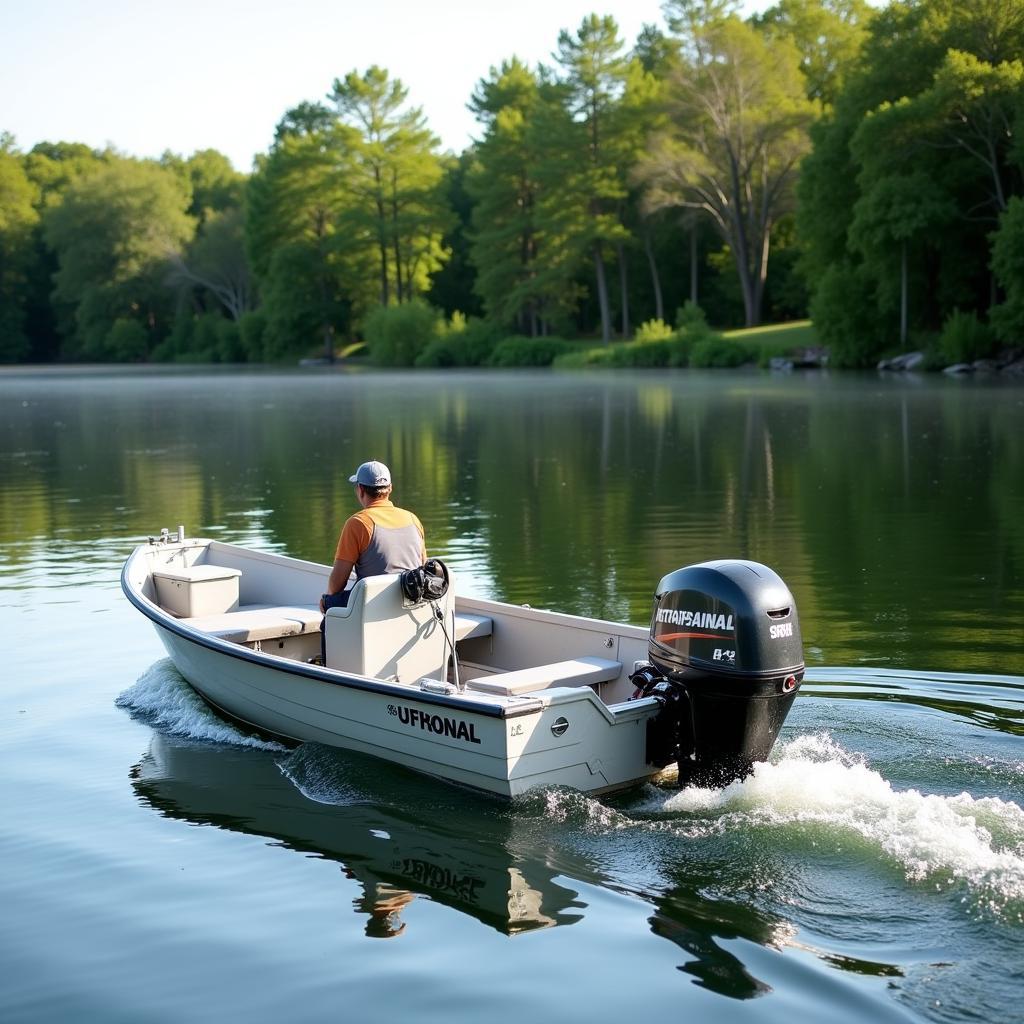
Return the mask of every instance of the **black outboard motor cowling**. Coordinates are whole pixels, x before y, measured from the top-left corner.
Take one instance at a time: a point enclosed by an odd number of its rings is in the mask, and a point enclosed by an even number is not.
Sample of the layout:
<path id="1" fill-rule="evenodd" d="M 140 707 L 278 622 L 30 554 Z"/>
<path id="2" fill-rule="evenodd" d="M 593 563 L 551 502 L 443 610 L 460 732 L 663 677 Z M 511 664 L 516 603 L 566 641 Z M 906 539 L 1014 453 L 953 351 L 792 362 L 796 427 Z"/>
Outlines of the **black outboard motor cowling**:
<path id="1" fill-rule="evenodd" d="M 680 785 L 720 786 L 748 774 L 754 762 L 767 759 L 805 674 L 802 645 L 795 603 L 789 590 L 776 572 L 759 563 L 741 560 L 717 560 L 686 567 L 666 575 L 657 587 L 649 639 L 650 663 L 644 692 L 660 697 L 664 706 L 648 731 L 648 760 L 656 764 L 678 759 Z"/>

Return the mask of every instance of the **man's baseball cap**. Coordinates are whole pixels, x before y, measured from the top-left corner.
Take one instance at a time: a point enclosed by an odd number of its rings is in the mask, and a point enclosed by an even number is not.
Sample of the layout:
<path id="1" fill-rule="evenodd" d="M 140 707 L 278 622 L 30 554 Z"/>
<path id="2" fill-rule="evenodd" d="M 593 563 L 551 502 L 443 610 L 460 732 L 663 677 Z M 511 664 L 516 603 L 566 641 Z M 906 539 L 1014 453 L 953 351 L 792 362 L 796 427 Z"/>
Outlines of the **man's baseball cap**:
<path id="1" fill-rule="evenodd" d="M 369 461 L 360 465 L 356 472 L 349 478 L 349 482 L 358 484 L 368 487 L 383 487 L 391 485 L 391 476 L 388 467 L 380 461 Z"/>

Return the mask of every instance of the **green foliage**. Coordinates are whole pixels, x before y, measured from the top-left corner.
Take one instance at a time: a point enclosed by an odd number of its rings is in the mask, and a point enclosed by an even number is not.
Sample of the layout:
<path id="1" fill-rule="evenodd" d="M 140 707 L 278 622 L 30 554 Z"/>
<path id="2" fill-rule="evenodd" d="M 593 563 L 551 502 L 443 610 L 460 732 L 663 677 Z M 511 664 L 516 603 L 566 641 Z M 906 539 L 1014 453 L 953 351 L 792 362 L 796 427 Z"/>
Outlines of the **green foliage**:
<path id="1" fill-rule="evenodd" d="M 148 338 L 146 329 L 138 320 L 122 318 L 117 318 L 107 334 L 105 349 L 112 359 L 123 362 L 136 362 L 146 358 L 148 347 Z"/>
<path id="2" fill-rule="evenodd" d="M 274 361 L 329 348 L 336 336 L 349 333 L 353 311 L 368 308 L 374 301 L 373 269 L 348 247 L 338 226 L 348 201 L 344 191 L 347 130 L 332 128 L 324 133 L 300 134 L 291 130 L 283 135 L 267 157 L 261 159 L 247 189 L 245 245 L 262 300 L 266 323 L 263 338 L 263 358 Z"/>
<path id="3" fill-rule="evenodd" d="M 880 352 L 893 345 L 896 339 L 892 328 L 887 332 L 878 320 L 874 299 L 873 282 L 865 270 L 851 261 L 829 267 L 818 282 L 811 306 L 811 315 L 821 342 L 829 349 L 831 365 L 850 368 L 865 367 L 875 363 Z"/>
<path id="4" fill-rule="evenodd" d="M 841 93 L 845 78 L 856 65 L 856 61 L 866 39 L 867 27 L 874 12 L 866 0 L 780 0 L 776 4 L 752 20 L 771 38 L 790 38 L 796 44 L 801 56 L 800 65 L 808 98 L 831 105 Z"/>
<path id="5" fill-rule="evenodd" d="M 557 358 L 554 365 L 559 368 L 603 367 L 621 369 L 670 368 L 687 367 L 693 346 L 690 340 L 675 335 L 666 338 L 639 343 L 619 343 L 607 346 L 593 347 L 569 352 Z"/>
<path id="6" fill-rule="evenodd" d="M 345 141 L 339 154 L 344 172 L 345 201 L 337 221 L 341 242 L 364 268 L 373 267 L 378 302 L 385 306 L 393 301 L 404 302 L 428 290 L 431 275 L 441 267 L 448 257 L 441 240 L 452 219 L 445 202 L 443 165 L 436 152 L 439 140 L 430 132 L 421 108 L 407 106 L 408 91 L 400 80 L 390 78 L 387 71 L 374 64 L 361 76 L 355 70 L 334 82 L 330 96 L 338 113 L 336 134 Z"/>
<path id="7" fill-rule="evenodd" d="M 638 343 L 647 343 L 666 340 L 672 337 L 674 333 L 672 328 L 662 320 L 652 319 L 641 324 L 635 332 L 633 340 Z"/>
<path id="8" fill-rule="evenodd" d="M 475 287 L 476 273 L 471 258 L 471 222 L 474 203 L 469 193 L 467 183 L 474 156 L 473 149 L 468 149 L 457 158 L 448 153 L 441 157 L 444 175 L 439 191 L 444 205 L 451 210 L 452 216 L 440 243 L 447 256 L 443 266 L 431 275 L 430 285 L 424 296 L 432 305 L 448 313 L 459 310 L 468 315 L 481 315 L 483 308 Z"/>
<path id="9" fill-rule="evenodd" d="M 207 313 L 193 316 L 179 314 L 169 335 L 152 353 L 153 360 L 183 363 L 204 363 L 208 362 L 231 363 L 244 362 L 251 358 L 258 361 L 262 356 L 258 353 L 252 357 L 243 344 L 240 325 L 218 313 Z"/>
<path id="10" fill-rule="evenodd" d="M 187 212 L 201 224 L 212 214 L 239 207 L 242 203 L 246 177 L 235 170 L 227 156 L 212 148 L 194 152 L 187 160 L 168 152 L 162 156 L 160 164 L 177 174 L 193 199 Z"/>
<path id="11" fill-rule="evenodd" d="M 513 336 L 500 341 L 490 355 L 487 365 L 498 367 L 539 367 L 550 366 L 557 357 L 572 350 L 573 346 L 565 340 L 555 337 L 530 338 Z"/>
<path id="12" fill-rule="evenodd" d="M 991 323 L 999 338 L 1008 344 L 1015 345 L 1024 340 L 1024 199 L 1016 196 L 1010 199 L 1007 209 L 1002 215 L 997 232 L 993 235 L 992 254 L 992 267 L 998 281 L 1005 291 L 1006 300 L 991 311 Z"/>
<path id="13" fill-rule="evenodd" d="M 629 192 L 624 170 L 632 162 L 635 150 L 642 145 L 642 135 L 635 131 L 633 119 L 621 116 L 621 100 L 629 67 L 614 18 L 592 14 L 584 18 L 575 34 L 562 30 L 554 56 L 563 71 L 562 79 L 542 93 L 547 102 L 542 105 L 536 124 L 537 137 L 544 153 L 537 169 L 540 188 L 538 215 L 543 233 L 550 243 L 541 253 L 550 271 L 580 271 L 584 260 L 593 273 L 603 341 L 608 342 L 612 334 L 611 309 L 605 262 L 605 249 L 626 244 L 630 235 L 622 220 L 622 209 Z"/>
<path id="14" fill-rule="evenodd" d="M 871 20 L 860 65 L 846 76 L 831 116 L 813 132 L 814 151 L 804 163 L 799 224 L 806 248 L 802 265 L 812 292 L 811 312 L 838 365 L 868 365 L 892 344 L 902 309 L 908 310 L 908 332 L 936 332 L 956 309 L 983 313 L 991 302 L 989 240 L 994 222 L 1024 185 L 1012 142 L 1019 135 L 1024 87 L 1024 20 L 1020 0 L 982 0 L 968 5 L 949 0 L 891 4 Z M 1000 330 L 1017 318 L 1010 306 L 991 317 Z"/>
<path id="15" fill-rule="evenodd" d="M 494 321 L 470 318 L 461 330 L 450 329 L 438 333 L 416 358 L 415 365 L 422 367 L 460 367 L 485 365 L 504 332 Z"/>
<path id="16" fill-rule="evenodd" d="M 264 336 L 266 329 L 266 316 L 262 310 L 252 310 L 239 317 L 238 326 L 241 347 L 246 359 L 251 362 L 258 362 L 264 360 Z"/>
<path id="17" fill-rule="evenodd" d="M 372 363 L 380 366 L 393 367 L 414 365 L 418 357 L 439 334 L 440 314 L 420 298 L 394 306 L 379 306 L 367 316 L 364 325 L 364 332 Z"/>
<path id="18" fill-rule="evenodd" d="M 25 331 L 27 286 L 34 260 L 33 244 L 34 230 L 39 218 L 36 208 L 40 192 L 29 178 L 18 155 L 12 150 L 0 149 L 0 362 L 18 362 L 31 351 L 31 343 Z"/>
<path id="19" fill-rule="evenodd" d="M 254 284 L 244 242 L 244 215 L 240 207 L 234 207 L 219 211 L 207 211 L 205 220 L 184 256 L 173 258 L 170 279 L 179 286 L 185 295 L 196 295 L 204 306 L 219 306 L 236 321 L 252 307 L 255 297 Z"/>
<path id="20" fill-rule="evenodd" d="M 689 365 L 694 368 L 734 368 L 757 360 L 757 352 L 746 344 L 717 337 L 708 337 L 697 341 L 693 344 L 689 359 Z"/>
<path id="21" fill-rule="evenodd" d="M 114 158 L 71 184 L 59 205 L 47 210 L 44 220 L 44 236 L 57 255 L 58 267 L 54 297 L 71 311 L 63 330 L 87 358 L 118 358 L 118 349 L 110 348 L 111 328 L 118 319 L 146 319 L 152 326 L 149 333 L 163 333 L 173 313 L 172 296 L 164 283 L 170 258 L 181 251 L 194 234 L 195 222 L 185 213 L 191 198 L 174 173 L 152 162 Z"/>
<path id="22" fill-rule="evenodd" d="M 687 300 L 681 308 L 677 309 L 674 322 L 677 330 L 688 334 L 701 333 L 709 330 L 707 319 L 702 307 L 691 300 Z"/>
<path id="23" fill-rule="evenodd" d="M 541 97 L 537 76 L 515 58 L 492 71 L 490 78 L 479 82 L 471 100 L 471 108 L 485 127 L 484 137 L 475 148 L 465 183 L 472 202 L 469 258 L 476 271 L 475 287 L 488 316 L 504 326 L 514 326 L 525 332 L 544 312 L 547 297 L 537 275 L 540 242 L 537 209 L 540 185 L 537 179 L 540 151 L 535 131 L 530 128 Z"/>
<path id="24" fill-rule="evenodd" d="M 772 227 L 790 208 L 800 160 L 809 149 L 808 130 L 818 111 L 817 103 L 808 99 L 800 72 L 800 54 L 790 38 L 768 38 L 729 12 L 727 4 L 678 1 L 668 6 L 669 24 L 681 37 L 680 53 L 666 92 L 667 126 L 653 137 L 635 171 L 649 209 L 682 208 L 696 210 L 709 219 L 734 257 L 748 327 L 760 322 Z"/>
<path id="25" fill-rule="evenodd" d="M 376 356 L 388 365 L 468 366 L 539 359 L 550 336 L 633 336 L 639 344 L 609 344 L 606 356 L 573 349 L 558 359 L 583 365 L 666 366 L 733 359 L 737 349 L 717 346 L 700 308 L 677 314 L 675 339 L 663 322 L 688 292 L 691 262 L 702 305 L 716 324 L 729 322 L 802 316 L 809 302 L 835 365 L 864 366 L 893 344 L 904 299 L 911 333 L 938 332 L 956 310 L 975 313 L 1008 343 L 1024 339 L 1024 197 L 1024 0 L 913 0 L 875 11 L 865 0 L 779 0 L 763 14 L 743 21 L 733 0 L 672 0 L 664 7 L 670 36 L 649 25 L 628 56 L 613 18 L 592 15 L 558 36 L 549 68 L 508 59 L 476 85 L 470 104 L 481 125 L 480 139 L 459 157 L 438 155 L 438 142 L 401 82 L 376 66 L 335 79 L 327 102 L 302 102 L 282 116 L 271 145 L 248 180 L 216 149 L 142 162 L 74 143 L 44 143 L 21 155 L 8 135 L 0 137 L 0 358 L 135 358 L 283 359 L 346 348 L 383 306 Z M 414 309 L 392 333 L 390 309 L 425 296 L 447 315 L 484 309 L 488 322 L 446 323 Z M 502 343 L 509 332 L 538 339 L 537 349 Z M 998 279 L 994 310 L 989 265 Z M 798 170 L 800 210 L 792 213 Z"/>
<path id="26" fill-rule="evenodd" d="M 975 313 L 956 310 L 945 321 L 939 340 L 939 351 L 947 365 L 972 361 L 983 358 L 991 354 L 995 346 L 995 335 L 989 326 L 981 322 Z"/>

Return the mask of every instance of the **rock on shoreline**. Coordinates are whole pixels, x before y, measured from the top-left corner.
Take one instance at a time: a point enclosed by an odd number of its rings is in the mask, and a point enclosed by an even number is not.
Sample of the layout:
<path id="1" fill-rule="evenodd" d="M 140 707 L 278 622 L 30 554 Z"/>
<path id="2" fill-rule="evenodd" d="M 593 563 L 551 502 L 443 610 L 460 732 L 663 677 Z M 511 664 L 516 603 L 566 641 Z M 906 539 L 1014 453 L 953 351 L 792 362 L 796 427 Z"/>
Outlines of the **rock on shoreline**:
<path id="1" fill-rule="evenodd" d="M 953 364 L 944 368 L 942 372 L 951 376 L 960 376 L 972 374 L 1003 374 L 1015 376 L 1024 376 L 1024 350 L 1014 348 L 1004 350 L 991 358 Z M 916 351 L 881 360 L 877 365 L 877 370 L 892 372 L 906 372 L 925 368 L 925 355 L 921 351 Z"/>

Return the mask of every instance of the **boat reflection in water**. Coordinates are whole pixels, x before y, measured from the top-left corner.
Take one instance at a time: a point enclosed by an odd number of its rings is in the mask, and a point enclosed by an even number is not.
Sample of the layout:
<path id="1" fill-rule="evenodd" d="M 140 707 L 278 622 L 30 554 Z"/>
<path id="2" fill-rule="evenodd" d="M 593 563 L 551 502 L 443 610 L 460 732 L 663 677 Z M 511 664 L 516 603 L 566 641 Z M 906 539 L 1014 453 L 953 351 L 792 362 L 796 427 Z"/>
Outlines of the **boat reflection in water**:
<path id="1" fill-rule="evenodd" d="M 142 802 L 173 819 L 264 837 L 293 850 L 334 860 L 362 889 L 352 908 L 364 917 L 367 937 L 395 937 L 407 930 L 402 911 L 418 897 L 451 907 L 508 935 L 580 921 L 586 912 L 585 897 L 566 886 L 578 878 L 582 887 L 597 886 L 633 896 L 654 907 L 650 931 L 678 946 L 687 956 L 677 967 L 702 987 L 736 999 L 750 999 L 771 989 L 727 948 L 737 939 L 775 947 L 781 924 L 776 917 L 727 896 L 708 897 L 709 885 L 742 870 L 698 843 L 681 842 L 677 835 L 569 790 L 532 795 L 512 805 L 437 782 L 368 757 L 311 744 L 278 751 L 213 743 L 154 732 L 149 751 L 131 771 L 132 786 Z M 592 839 L 595 809 L 615 817 L 609 861 L 600 865 L 578 849 L 580 837 Z M 627 840 L 629 854 L 617 869 L 621 839 Z"/>
<path id="2" fill-rule="evenodd" d="M 132 785 L 140 799 L 167 817 L 273 839 L 294 850 L 339 861 L 345 874 L 360 883 L 364 895 L 354 903 L 356 912 L 366 914 L 366 935 L 391 938 L 405 930 L 401 911 L 419 895 L 457 909 L 509 935 L 577 921 L 581 916 L 576 893 L 555 882 L 533 841 L 538 822 L 526 823 L 527 835 L 517 837 L 517 820 L 507 806 L 384 766 L 380 762 L 307 743 L 288 753 L 226 746 L 154 733 L 150 749 L 131 773 Z M 519 843 L 529 843 L 529 854 L 518 853 Z"/>

